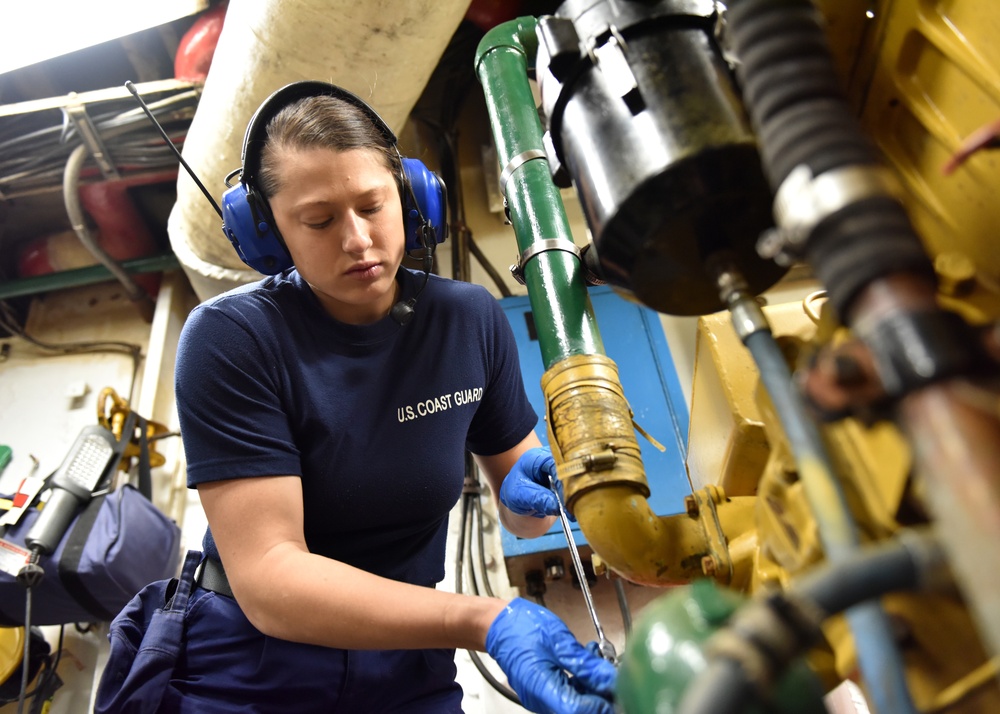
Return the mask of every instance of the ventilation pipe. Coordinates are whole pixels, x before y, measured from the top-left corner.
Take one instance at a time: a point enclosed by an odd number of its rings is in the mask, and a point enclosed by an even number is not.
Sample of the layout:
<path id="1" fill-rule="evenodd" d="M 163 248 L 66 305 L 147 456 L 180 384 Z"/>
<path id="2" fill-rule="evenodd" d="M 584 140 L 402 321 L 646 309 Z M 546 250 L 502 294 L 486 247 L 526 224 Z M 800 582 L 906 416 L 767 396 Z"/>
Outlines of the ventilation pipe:
<path id="1" fill-rule="evenodd" d="M 230 4 L 197 112 L 185 141 L 184 158 L 219 201 L 225 189 L 223 178 L 238 166 L 246 125 L 261 101 L 277 88 L 305 78 L 335 82 L 367 100 L 395 131 L 404 123 L 469 6 L 468 0 L 387 0 L 362 4 L 351 0 L 252 0 Z M 221 230 L 220 218 L 192 180 L 183 171 L 178 178 L 177 200 L 167 224 L 172 247 L 201 301 L 262 276 L 242 263 Z"/>

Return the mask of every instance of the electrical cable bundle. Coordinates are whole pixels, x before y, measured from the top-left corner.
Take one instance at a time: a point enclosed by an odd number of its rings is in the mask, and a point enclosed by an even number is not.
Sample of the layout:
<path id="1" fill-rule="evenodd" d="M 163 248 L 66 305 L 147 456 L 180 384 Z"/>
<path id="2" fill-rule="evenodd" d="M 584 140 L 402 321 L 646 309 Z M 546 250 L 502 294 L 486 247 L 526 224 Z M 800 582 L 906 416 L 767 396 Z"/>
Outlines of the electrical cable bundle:
<path id="1" fill-rule="evenodd" d="M 0 196 L 7 198 L 43 190 L 56 189 L 61 185 L 65 167 L 72 152 L 85 142 L 70 116 L 70 109 L 50 108 L 0 117 Z M 121 172 L 144 173 L 177 166 L 176 158 L 131 99 L 127 97 L 81 105 L 109 154 L 108 160 Z M 174 143 L 181 144 L 196 110 L 201 90 L 191 86 L 179 85 L 162 98 L 148 105 L 167 131 Z M 83 170 L 87 176 L 97 173 L 97 164 L 90 156 Z"/>
<path id="2" fill-rule="evenodd" d="M 471 455 L 466 453 L 466 475 L 462 498 L 462 512 L 458 543 L 456 547 L 455 574 L 455 592 L 462 594 L 467 561 L 470 590 L 475 596 L 480 594 L 473 549 L 473 530 L 478 527 L 478 560 L 480 571 L 479 576 L 482 582 L 485 594 L 490 597 L 494 596 L 487 572 L 485 557 L 482 505 L 480 499 L 482 492 L 475 465 Z M 517 694 L 495 677 L 488 669 L 476 651 L 468 650 L 469 655 L 475 667 L 493 688 L 510 701 L 521 704 Z"/>

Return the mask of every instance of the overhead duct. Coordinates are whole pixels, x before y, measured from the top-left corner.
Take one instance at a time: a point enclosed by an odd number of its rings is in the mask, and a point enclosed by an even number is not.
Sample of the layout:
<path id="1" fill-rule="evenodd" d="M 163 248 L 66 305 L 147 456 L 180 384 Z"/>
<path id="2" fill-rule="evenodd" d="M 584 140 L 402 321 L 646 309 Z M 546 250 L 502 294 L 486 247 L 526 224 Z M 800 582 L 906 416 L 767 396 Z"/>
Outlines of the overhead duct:
<path id="1" fill-rule="evenodd" d="M 468 0 L 384 0 L 362 3 L 351 0 L 248 0 L 231 3 L 197 111 L 184 145 L 184 158 L 218 200 L 225 189 L 223 178 L 240 164 L 240 155 L 246 124 L 262 100 L 279 87 L 304 78 L 331 81 L 367 99 L 395 131 L 403 125 L 470 4 Z M 171 245 L 201 301 L 261 275 L 243 265 L 221 230 L 220 218 L 192 180 L 182 172 L 178 179 L 177 200 L 167 223 Z"/>

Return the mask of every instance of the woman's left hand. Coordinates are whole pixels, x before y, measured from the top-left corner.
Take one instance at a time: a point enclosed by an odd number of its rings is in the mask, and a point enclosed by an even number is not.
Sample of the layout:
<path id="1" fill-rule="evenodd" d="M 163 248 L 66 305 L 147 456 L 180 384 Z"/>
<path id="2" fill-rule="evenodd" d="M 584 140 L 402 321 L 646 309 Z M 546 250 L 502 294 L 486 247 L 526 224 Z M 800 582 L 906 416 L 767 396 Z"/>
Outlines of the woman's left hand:
<path id="1" fill-rule="evenodd" d="M 546 608 L 517 597 L 496 617 L 487 634 L 486 650 L 501 667 L 524 707 L 534 712 L 557 714 L 613 714 L 612 700 L 617 674 L 615 666 L 579 643 L 562 621 Z"/>

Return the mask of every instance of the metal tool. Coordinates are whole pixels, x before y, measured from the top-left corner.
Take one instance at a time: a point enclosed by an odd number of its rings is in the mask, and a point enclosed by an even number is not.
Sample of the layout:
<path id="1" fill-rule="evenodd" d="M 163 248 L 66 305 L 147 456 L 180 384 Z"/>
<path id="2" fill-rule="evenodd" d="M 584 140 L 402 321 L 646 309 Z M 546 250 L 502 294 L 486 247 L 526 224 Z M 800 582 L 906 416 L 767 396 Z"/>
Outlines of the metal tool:
<path id="1" fill-rule="evenodd" d="M 600 623 L 580 556 L 572 534 L 568 516 L 561 498 L 557 480 L 554 475 L 549 474 L 550 485 L 555 495 L 559 508 L 560 519 L 563 531 L 566 538 L 573 565 L 582 590 L 588 611 L 594 624 L 598 639 L 598 647 L 601 657 L 613 664 L 617 664 L 618 658 L 614 645 L 608 640 Z"/>

